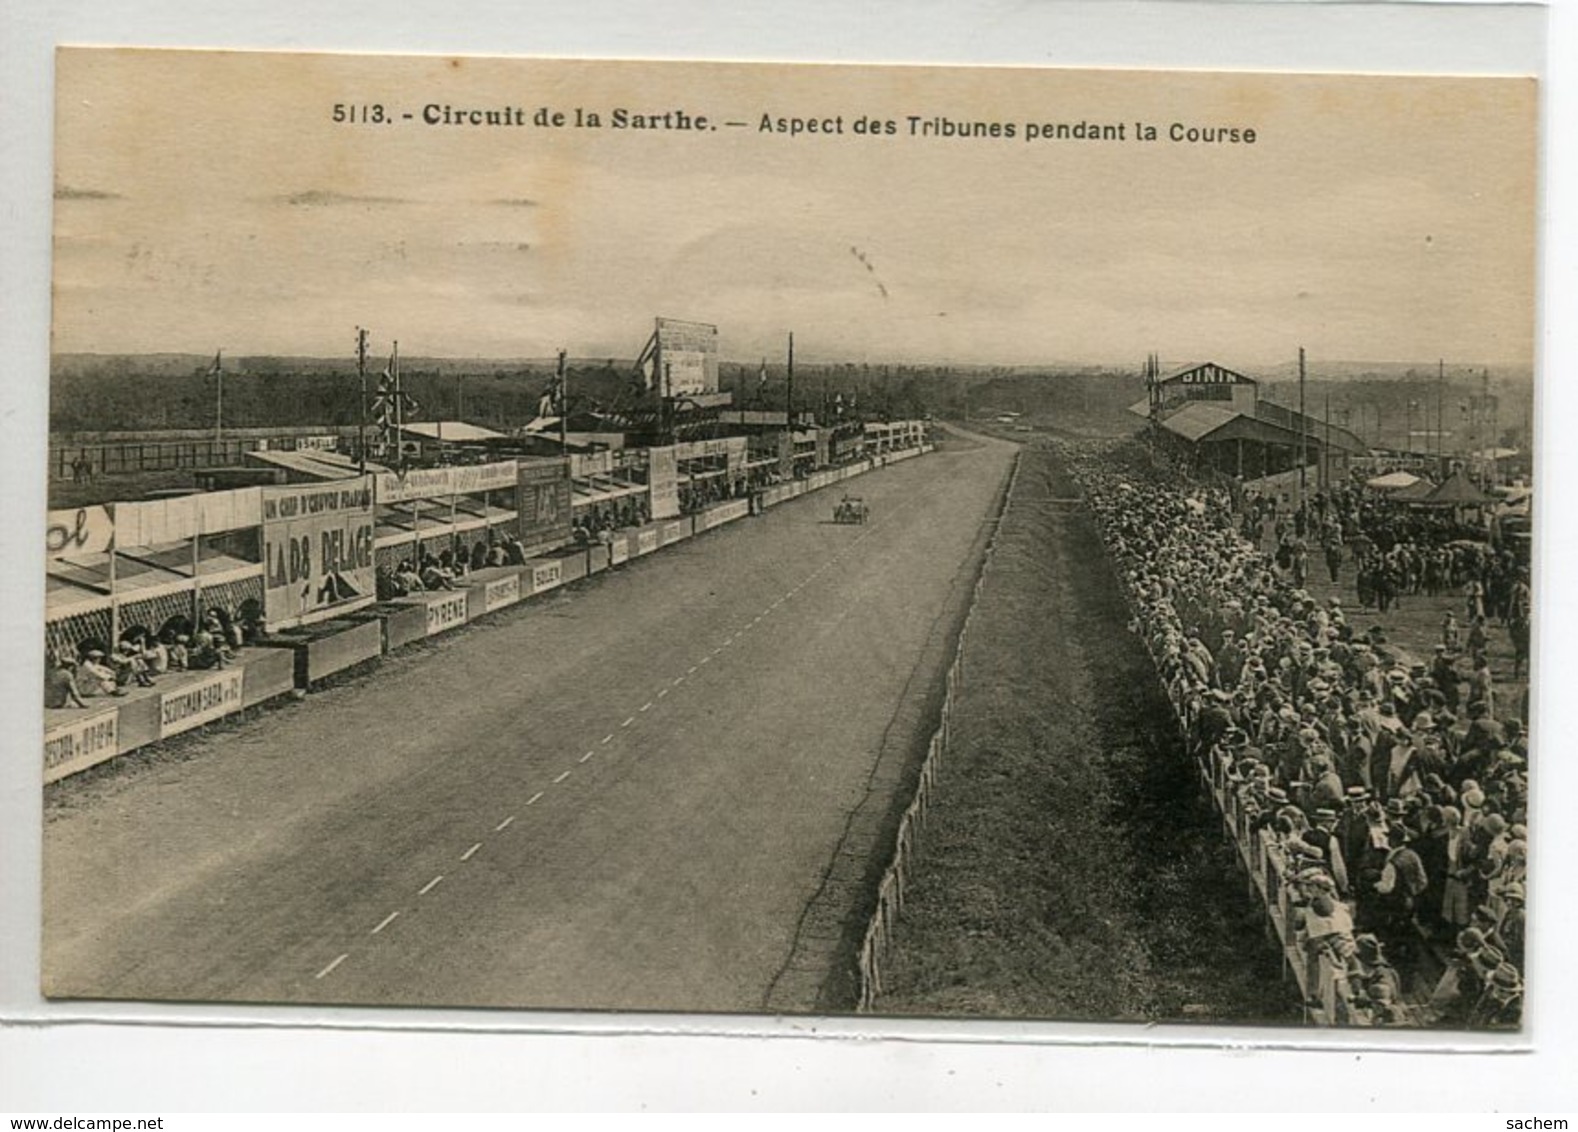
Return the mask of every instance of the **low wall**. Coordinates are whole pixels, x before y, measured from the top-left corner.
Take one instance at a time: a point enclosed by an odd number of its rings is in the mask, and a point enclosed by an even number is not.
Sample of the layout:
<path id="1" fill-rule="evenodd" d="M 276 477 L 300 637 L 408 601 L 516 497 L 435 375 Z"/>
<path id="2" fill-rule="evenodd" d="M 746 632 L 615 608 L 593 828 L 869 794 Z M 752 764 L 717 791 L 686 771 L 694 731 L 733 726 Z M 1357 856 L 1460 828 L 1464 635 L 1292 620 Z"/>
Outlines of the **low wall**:
<path id="1" fill-rule="evenodd" d="M 329 676 L 417 641 L 449 631 L 477 618 L 753 514 L 750 498 L 720 502 L 702 511 L 621 532 L 610 542 L 529 559 L 524 565 L 476 570 L 456 590 L 419 593 L 367 607 L 355 613 L 272 635 L 221 671 L 167 674 L 152 689 L 129 689 L 126 697 L 90 700 L 87 708 L 46 712 L 44 754 L 45 782 L 52 782 L 150 743 L 187 731 L 296 689 L 308 689 Z M 887 464 L 931 450 L 929 446 L 818 472 L 805 479 L 776 485 L 758 493 L 759 507 L 773 506 Z"/>
<path id="2" fill-rule="evenodd" d="M 231 665 L 219 670 L 165 673 L 152 688 L 130 687 L 124 697 L 90 697 L 85 708 L 46 710 L 43 758 L 44 782 L 53 782 L 153 742 L 179 734 L 288 692 L 296 686 L 290 651 L 257 646 L 246 650 Z"/>
<path id="3" fill-rule="evenodd" d="M 272 635 L 263 642 L 266 646 L 293 653 L 294 658 L 294 687 L 308 689 L 330 676 L 383 654 L 383 627 L 376 615 L 356 618 L 346 617 L 327 620 L 300 629 L 286 630 Z"/>

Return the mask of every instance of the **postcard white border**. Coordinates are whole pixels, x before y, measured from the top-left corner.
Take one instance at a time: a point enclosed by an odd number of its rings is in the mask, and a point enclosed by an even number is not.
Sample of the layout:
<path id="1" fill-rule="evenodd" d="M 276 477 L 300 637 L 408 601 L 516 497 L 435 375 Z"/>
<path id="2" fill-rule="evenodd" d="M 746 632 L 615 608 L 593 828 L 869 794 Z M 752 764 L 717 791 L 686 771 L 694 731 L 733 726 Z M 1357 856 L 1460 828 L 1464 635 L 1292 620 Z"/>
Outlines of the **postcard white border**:
<path id="1" fill-rule="evenodd" d="M 66 43 L 460 54 L 1520 74 L 1545 72 L 1541 8 L 1489 5 L 1156 2 L 1131 4 L 794 0 L 787 4 L 582 0 L 576 3 L 357 3 L 331 8 L 305 0 L 182 6 L 148 0 L 12 0 L 0 44 L 0 192 L 0 340 L 10 379 L 0 384 L 8 506 L 0 559 L 17 565 L 0 589 L 0 608 L 14 648 L 0 691 L 12 723 L 0 781 L 0 1017 L 49 1020 L 49 1026 L 0 1029 L 0 1103 L 57 1111 L 371 1107 L 479 1108 L 732 1107 L 1311 1109 L 1350 1107 L 1571 1109 L 1578 1096 L 1578 1011 L 1564 942 L 1574 937 L 1565 863 L 1578 858 L 1560 800 L 1576 797 L 1571 760 L 1555 737 L 1574 734 L 1573 698 L 1550 694 L 1575 679 L 1573 604 L 1553 582 L 1575 539 L 1573 523 L 1548 503 L 1576 485 L 1568 427 L 1575 423 L 1573 383 L 1560 380 L 1573 351 L 1574 286 L 1574 209 L 1554 202 L 1578 200 L 1572 79 L 1559 64 L 1548 72 L 1546 215 L 1539 439 L 1541 490 L 1541 683 L 1536 734 L 1549 744 L 1538 785 L 1534 1053 L 1482 1054 L 1303 1052 L 1327 1042 L 1321 1033 L 1060 1027 L 1025 1028 L 948 1022 L 862 1025 L 858 1021 L 564 1018 L 574 1034 L 514 1033 L 516 1015 L 45 1003 L 38 997 L 39 822 L 36 759 L 41 660 L 31 643 L 43 597 L 31 533 L 44 508 L 45 387 L 29 378 L 48 372 L 52 47 Z M 1552 59 L 1573 57 L 1574 4 L 1562 0 L 1550 10 Z M 296 1082 L 296 1090 L 257 1089 L 258 1077 Z M 1444 1044 L 1418 1034 L 1401 1036 L 1405 1048 Z M 553 1016 L 532 1016 L 532 1030 L 556 1026 Z M 894 1036 L 882 1041 L 858 1040 L 878 1029 Z"/>

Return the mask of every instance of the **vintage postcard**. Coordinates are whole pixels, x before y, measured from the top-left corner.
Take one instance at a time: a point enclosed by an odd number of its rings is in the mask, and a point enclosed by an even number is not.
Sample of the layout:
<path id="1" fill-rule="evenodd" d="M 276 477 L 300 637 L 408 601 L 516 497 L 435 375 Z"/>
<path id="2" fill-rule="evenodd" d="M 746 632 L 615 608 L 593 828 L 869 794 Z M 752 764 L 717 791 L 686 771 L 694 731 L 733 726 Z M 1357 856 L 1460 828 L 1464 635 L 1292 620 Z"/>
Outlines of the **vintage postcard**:
<path id="1" fill-rule="evenodd" d="M 43 778 L 43 992 L 52 999 L 892 1017 L 1445 1031 L 1523 1040 L 1531 794 L 1542 736 L 1530 733 L 1538 86 L 1533 78 L 641 62 L 66 48 L 58 56 Z"/>

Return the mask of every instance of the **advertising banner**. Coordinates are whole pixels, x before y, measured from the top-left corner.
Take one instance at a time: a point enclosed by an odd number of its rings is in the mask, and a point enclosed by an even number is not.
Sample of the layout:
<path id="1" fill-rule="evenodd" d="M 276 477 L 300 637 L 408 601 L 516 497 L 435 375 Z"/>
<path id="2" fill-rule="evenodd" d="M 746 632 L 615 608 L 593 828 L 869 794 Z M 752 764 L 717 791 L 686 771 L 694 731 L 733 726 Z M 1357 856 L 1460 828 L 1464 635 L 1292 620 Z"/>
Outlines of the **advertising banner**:
<path id="1" fill-rule="evenodd" d="M 557 457 L 533 460 L 523 459 L 517 462 L 517 507 L 520 539 L 528 554 L 538 549 L 560 545 L 569 541 L 572 517 L 570 469 L 566 461 Z"/>
<path id="2" fill-rule="evenodd" d="M 777 468 L 780 478 L 787 480 L 792 478 L 794 467 L 794 445 L 793 434 L 787 429 L 778 434 L 778 464 Z"/>
<path id="3" fill-rule="evenodd" d="M 46 729 L 44 740 L 44 779 L 47 784 L 115 756 L 118 749 L 118 709 L 113 709 Z"/>
<path id="4" fill-rule="evenodd" d="M 666 519 L 678 516 L 680 511 L 678 489 L 678 467 L 675 446 L 652 447 L 649 452 L 649 472 L 650 514 L 653 519 Z"/>
<path id="5" fill-rule="evenodd" d="M 828 429 L 815 429 L 816 453 L 816 466 L 824 467 L 831 463 L 831 449 L 832 431 Z"/>
<path id="6" fill-rule="evenodd" d="M 462 592 L 457 592 L 440 600 L 428 602 L 426 607 L 427 615 L 427 635 L 432 636 L 465 623 L 467 619 L 468 605 L 466 594 Z"/>
<path id="7" fill-rule="evenodd" d="M 265 562 L 265 620 L 271 629 L 308 623 L 358 608 L 375 600 L 373 477 L 365 476 L 326 483 L 263 487 L 262 492 L 263 531 Z"/>
<path id="8" fill-rule="evenodd" d="M 90 506 L 73 509 L 50 511 L 47 516 L 46 541 L 46 552 L 49 558 L 86 556 L 106 552 L 113 546 L 115 529 L 112 513 L 107 506 Z"/>
<path id="9" fill-rule="evenodd" d="M 517 602 L 521 597 L 520 574 L 512 574 L 486 583 L 484 597 L 484 611 L 489 612 Z"/>
<path id="10" fill-rule="evenodd" d="M 532 593 L 538 593 L 558 587 L 562 582 L 562 569 L 560 561 L 556 560 L 534 563 L 532 567 Z"/>
<path id="11" fill-rule="evenodd" d="M 666 388 L 659 387 L 668 397 L 718 392 L 719 387 L 718 360 L 718 331 L 715 325 L 662 318 L 657 320 L 658 349 L 664 372 L 656 377 Z"/>
<path id="12" fill-rule="evenodd" d="M 668 522 L 663 529 L 663 544 L 668 545 L 683 540 L 688 534 L 687 524 L 683 522 Z"/>
<path id="13" fill-rule="evenodd" d="M 610 546 L 610 564 L 618 565 L 628 561 L 630 554 L 630 548 L 629 539 L 623 535 L 614 539 Z"/>
<path id="14" fill-rule="evenodd" d="M 181 733 L 239 710 L 243 703 L 243 670 L 238 667 L 217 671 L 198 683 L 160 696 L 160 739 Z"/>
<path id="15" fill-rule="evenodd" d="M 745 476 L 745 467 L 747 459 L 747 440 L 744 436 L 726 438 L 726 458 L 727 478 L 732 482 L 741 479 Z"/>
<path id="16" fill-rule="evenodd" d="M 509 489 L 517 483 L 516 461 L 510 460 L 478 465 L 465 465 L 409 470 L 403 473 L 387 472 L 376 476 L 376 497 L 379 504 L 387 504 Z"/>
<path id="17" fill-rule="evenodd" d="M 637 537 L 636 554 L 643 555 L 650 553 L 658 549 L 659 543 L 659 531 L 655 528 L 638 531 Z"/>

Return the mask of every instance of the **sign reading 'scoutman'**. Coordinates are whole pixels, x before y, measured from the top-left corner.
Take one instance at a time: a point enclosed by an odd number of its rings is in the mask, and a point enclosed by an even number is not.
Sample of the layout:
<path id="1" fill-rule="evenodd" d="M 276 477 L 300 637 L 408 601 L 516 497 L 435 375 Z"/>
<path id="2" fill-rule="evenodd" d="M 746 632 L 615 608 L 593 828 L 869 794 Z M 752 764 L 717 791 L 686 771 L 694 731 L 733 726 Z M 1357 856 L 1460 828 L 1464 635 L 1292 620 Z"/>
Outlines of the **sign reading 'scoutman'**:
<path id="1" fill-rule="evenodd" d="M 163 694 L 160 699 L 160 738 L 168 737 L 218 719 L 240 709 L 243 702 L 243 672 L 239 667 L 219 671 L 196 684 Z"/>

